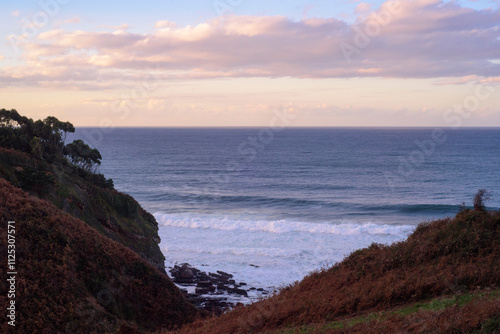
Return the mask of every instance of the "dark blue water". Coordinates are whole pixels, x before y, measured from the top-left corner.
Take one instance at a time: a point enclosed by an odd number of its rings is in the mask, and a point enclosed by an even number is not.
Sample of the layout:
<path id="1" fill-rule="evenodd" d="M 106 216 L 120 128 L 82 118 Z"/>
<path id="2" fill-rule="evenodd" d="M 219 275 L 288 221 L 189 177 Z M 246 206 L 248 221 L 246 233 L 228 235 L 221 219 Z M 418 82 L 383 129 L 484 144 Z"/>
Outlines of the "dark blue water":
<path id="1" fill-rule="evenodd" d="M 155 216 L 160 226 L 161 248 L 169 264 L 187 262 L 210 271 L 223 270 L 252 285 L 272 288 L 298 280 L 311 271 L 338 262 L 353 250 L 368 246 L 371 242 L 388 243 L 402 240 L 422 221 L 456 215 L 462 202 L 471 205 L 474 194 L 482 187 L 493 193 L 494 199 L 486 204 L 491 208 L 498 209 L 500 202 L 500 129 L 447 129 L 433 134 L 434 129 L 286 129 L 280 132 L 258 129 L 143 129 L 116 129 L 104 135 L 99 129 L 79 129 L 76 135 L 98 148 L 104 156 L 100 171 L 114 180 L 116 189 L 130 194 Z"/>
<path id="2" fill-rule="evenodd" d="M 463 201 L 470 205 L 473 196 L 478 189 L 485 188 L 498 195 L 488 205 L 498 208 L 500 196 L 500 129 L 475 129 L 445 130 L 438 143 L 432 139 L 433 129 L 288 129 L 265 137 L 260 129 L 205 129 L 121 128 L 99 137 L 95 134 L 98 129 L 87 129 L 94 137 L 85 136 L 80 129 L 76 134 L 88 142 L 94 142 L 104 157 L 100 171 L 115 181 L 116 188 L 132 195 L 151 211 L 217 213 L 250 212 L 273 219 L 294 219 L 304 221 L 333 221 L 341 219 L 382 221 L 389 223 L 410 223 L 455 214 Z"/>

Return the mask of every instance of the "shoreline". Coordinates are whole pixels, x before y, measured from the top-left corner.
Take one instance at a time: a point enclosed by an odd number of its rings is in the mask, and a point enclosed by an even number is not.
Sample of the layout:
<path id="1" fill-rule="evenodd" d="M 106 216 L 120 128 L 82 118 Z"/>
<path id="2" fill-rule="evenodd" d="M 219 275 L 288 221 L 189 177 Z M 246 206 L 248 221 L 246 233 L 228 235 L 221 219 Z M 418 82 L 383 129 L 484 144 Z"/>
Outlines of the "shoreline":
<path id="1" fill-rule="evenodd" d="M 205 310 L 217 314 L 221 314 L 237 306 L 242 305 L 249 304 L 264 297 L 271 295 L 271 292 L 263 288 L 250 286 L 245 282 L 235 280 L 233 275 L 219 270 L 215 273 L 211 272 L 205 272 L 192 266 L 188 263 L 183 263 L 179 265 L 176 264 L 172 267 L 166 267 L 169 276 L 182 292 L 188 301 L 199 309 Z"/>

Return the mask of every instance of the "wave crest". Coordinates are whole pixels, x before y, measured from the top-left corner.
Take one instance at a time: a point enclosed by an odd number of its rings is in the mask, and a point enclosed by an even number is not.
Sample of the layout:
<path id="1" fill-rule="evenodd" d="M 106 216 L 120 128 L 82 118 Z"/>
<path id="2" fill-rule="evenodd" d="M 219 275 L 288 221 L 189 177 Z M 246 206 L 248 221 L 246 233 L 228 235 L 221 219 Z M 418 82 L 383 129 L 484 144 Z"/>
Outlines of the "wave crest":
<path id="1" fill-rule="evenodd" d="M 378 224 L 370 222 L 360 223 L 349 222 L 331 223 L 323 223 L 301 222 L 282 220 L 271 221 L 257 220 L 253 221 L 245 220 L 229 219 L 225 217 L 220 218 L 186 217 L 168 214 L 156 213 L 154 215 L 160 225 L 170 227 L 198 229 L 210 229 L 228 231 L 241 231 L 258 232 L 281 233 L 315 233 L 345 235 L 395 235 L 399 236 L 411 233 L 415 227 L 414 225 L 398 225 Z"/>

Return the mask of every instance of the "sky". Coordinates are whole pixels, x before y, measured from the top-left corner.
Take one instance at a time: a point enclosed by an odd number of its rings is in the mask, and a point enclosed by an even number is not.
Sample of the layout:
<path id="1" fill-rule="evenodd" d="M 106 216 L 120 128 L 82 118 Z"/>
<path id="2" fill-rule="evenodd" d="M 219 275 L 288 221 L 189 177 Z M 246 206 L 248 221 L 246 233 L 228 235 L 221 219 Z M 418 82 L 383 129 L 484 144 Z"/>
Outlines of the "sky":
<path id="1" fill-rule="evenodd" d="M 0 23 L 0 108 L 13 109 L 36 120 L 51 115 L 79 126 L 96 126 L 106 129 L 125 126 L 201 127 L 206 126 L 270 126 L 277 114 L 286 117 L 286 126 L 354 126 L 428 126 L 433 127 L 500 126 L 500 0 L 401 0 L 379 1 L 343 0 L 339 1 L 271 0 L 152 0 L 148 1 L 112 0 L 22 0 L 2 2 Z"/>

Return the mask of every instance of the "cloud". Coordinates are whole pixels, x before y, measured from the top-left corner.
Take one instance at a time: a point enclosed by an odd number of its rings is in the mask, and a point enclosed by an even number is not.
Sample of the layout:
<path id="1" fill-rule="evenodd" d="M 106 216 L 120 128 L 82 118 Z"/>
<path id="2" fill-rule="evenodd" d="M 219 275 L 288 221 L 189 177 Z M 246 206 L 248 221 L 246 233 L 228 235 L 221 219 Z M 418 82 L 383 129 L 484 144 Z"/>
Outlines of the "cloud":
<path id="1" fill-rule="evenodd" d="M 11 16 L 15 17 L 19 17 L 20 16 L 20 12 L 19 10 L 15 10 L 11 12 Z"/>
<path id="2" fill-rule="evenodd" d="M 20 41 L 26 65 L 4 68 L 0 72 L 0 85 L 11 77 L 14 84 L 29 83 L 71 80 L 73 84 L 82 81 L 85 88 L 96 73 L 115 78 L 121 77 L 121 83 L 141 77 L 140 72 L 154 68 L 161 78 L 176 79 L 243 77 L 347 78 L 354 77 L 435 78 L 476 76 L 500 76 L 500 65 L 487 59 L 500 59 L 500 9 L 476 10 L 462 7 L 456 2 L 444 2 L 440 0 L 397 1 L 388 1 L 375 11 L 366 12 L 352 25 L 338 19 L 313 18 L 294 21 L 284 16 L 227 16 L 193 26 L 179 26 L 169 21 L 158 21 L 153 31 L 143 34 L 120 30 L 110 32 L 50 30 L 42 33 L 35 39 Z M 370 8 L 361 2 L 358 9 L 365 11 Z"/>
<path id="3" fill-rule="evenodd" d="M 360 3 L 356 6 L 355 11 L 356 14 L 363 14 L 369 12 L 371 8 L 370 4 L 361 2 L 363 3 Z"/>

